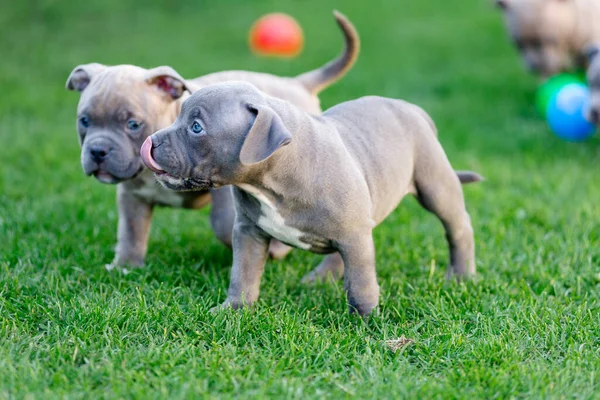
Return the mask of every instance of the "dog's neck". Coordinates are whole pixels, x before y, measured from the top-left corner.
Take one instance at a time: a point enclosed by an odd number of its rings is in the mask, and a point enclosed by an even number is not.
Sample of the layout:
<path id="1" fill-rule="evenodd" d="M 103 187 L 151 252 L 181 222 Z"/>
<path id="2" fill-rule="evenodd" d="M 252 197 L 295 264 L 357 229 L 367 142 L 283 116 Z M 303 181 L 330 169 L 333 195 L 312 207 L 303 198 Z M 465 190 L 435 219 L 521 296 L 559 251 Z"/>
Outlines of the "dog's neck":
<path id="1" fill-rule="evenodd" d="M 304 197 L 318 171 L 312 169 L 314 165 L 319 165 L 319 156 L 314 154 L 313 142 L 307 134 L 291 128 L 292 138 L 291 143 L 281 148 L 265 161 L 245 168 L 237 177 L 236 181 L 233 185 L 253 195 L 258 192 L 275 204 L 281 201 L 288 199 L 294 202 Z M 286 120 L 286 125 L 289 129 L 291 125 Z"/>

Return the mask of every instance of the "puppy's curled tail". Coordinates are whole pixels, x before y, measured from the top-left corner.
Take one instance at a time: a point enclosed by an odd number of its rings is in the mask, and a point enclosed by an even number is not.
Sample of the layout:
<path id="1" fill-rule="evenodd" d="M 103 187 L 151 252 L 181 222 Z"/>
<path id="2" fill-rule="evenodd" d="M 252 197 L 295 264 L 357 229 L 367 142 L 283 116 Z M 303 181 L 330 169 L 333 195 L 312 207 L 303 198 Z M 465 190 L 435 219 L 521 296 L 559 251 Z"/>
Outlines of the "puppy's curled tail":
<path id="1" fill-rule="evenodd" d="M 483 181 L 484 179 L 482 176 L 474 172 L 470 171 L 455 171 L 458 177 L 461 184 L 467 184 L 479 182 Z"/>
<path id="2" fill-rule="evenodd" d="M 296 78 L 308 91 L 315 95 L 340 79 L 352 68 L 358 56 L 360 49 L 360 41 L 359 36 L 355 28 L 346 16 L 335 10 L 333 14 L 344 36 L 345 42 L 345 47 L 343 53 L 337 58 L 317 69 L 298 75 Z"/>

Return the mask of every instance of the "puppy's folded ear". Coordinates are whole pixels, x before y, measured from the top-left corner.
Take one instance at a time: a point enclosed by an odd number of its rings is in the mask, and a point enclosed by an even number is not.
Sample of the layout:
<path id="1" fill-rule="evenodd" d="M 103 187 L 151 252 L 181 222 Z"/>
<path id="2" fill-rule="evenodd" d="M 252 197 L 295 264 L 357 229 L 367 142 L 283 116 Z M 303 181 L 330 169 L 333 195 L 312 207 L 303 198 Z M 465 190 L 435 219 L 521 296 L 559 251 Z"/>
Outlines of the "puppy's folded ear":
<path id="1" fill-rule="evenodd" d="M 583 50 L 583 55 L 586 57 L 588 64 L 592 64 L 592 63 L 600 53 L 600 43 L 593 43 L 585 46 Z"/>
<path id="2" fill-rule="evenodd" d="M 154 86 L 159 90 L 168 95 L 171 99 L 175 100 L 180 98 L 186 90 L 188 90 L 185 80 L 172 68 L 168 66 L 161 66 L 147 71 L 145 78 L 147 83 Z"/>
<path id="3" fill-rule="evenodd" d="M 247 165 L 255 164 L 265 160 L 272 156 L 278 149 L 289 144 L 293 138 L 288 130 L 279 116 L 270 107 L 266 106 L 247 105 L 248 109 L 257 116 L 244 141 L 240 154 L 240 160 L 242 164 Z"/>
<path id="4" fill-rule="evenodd" d="M 67 90 L 75 90 L 81 92 L 88 86 L 90 82 L 93 77 L 107 68 L 106 66 L 101 64 L 95 63 L 89 63 L 91 64 L 80 65 L 74 68 L 67 80 L 66 85 Z"/>

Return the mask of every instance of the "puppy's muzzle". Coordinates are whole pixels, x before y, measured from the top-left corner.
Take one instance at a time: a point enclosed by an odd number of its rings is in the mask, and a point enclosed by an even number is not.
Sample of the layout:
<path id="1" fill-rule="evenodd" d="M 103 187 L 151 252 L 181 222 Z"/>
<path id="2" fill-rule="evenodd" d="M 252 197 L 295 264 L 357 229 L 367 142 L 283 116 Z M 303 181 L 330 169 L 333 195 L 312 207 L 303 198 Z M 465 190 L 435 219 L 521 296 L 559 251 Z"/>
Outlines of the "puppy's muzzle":
<path id="1" fill-rule="evenodd" d="M 146 166 L 148 168 L 152 171 L 157 174 L 165 174 L 166 172 L 154 159 L 152 155 L 153 145 L 152 140 L 150 135 L 144 142 L 141 147 L 140 154 L 143 162 Z"/>
<path id="2" fill-rule="evenodd" d="M 110 149 L 104 146 L 92 146 L 89 152 L 92 159 L 96 164 L 100 164 L 101 163 L 105 160 L 108 155 L 110 151 Z"/>
<path id="3" fill-rule="evenodd" d="M 88 145 L 84 147 L 84 152 L 87 151 L 87 157 L 96 164 L 99 165 L 107 159 L 112 149 L 112 144 L 107 140 L 100 138 L 96 138 L 88 143 Z"/>

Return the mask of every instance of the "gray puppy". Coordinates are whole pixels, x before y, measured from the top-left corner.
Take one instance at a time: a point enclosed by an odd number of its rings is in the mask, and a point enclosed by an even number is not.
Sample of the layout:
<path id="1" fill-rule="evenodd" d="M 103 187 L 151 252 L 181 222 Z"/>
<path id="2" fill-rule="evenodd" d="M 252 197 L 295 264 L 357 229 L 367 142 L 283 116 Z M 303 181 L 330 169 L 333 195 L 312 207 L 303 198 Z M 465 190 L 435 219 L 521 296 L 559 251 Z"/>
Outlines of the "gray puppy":
<path id="1" fill-rule="evenodd" d="M 81 93 L 77 113 L 77 126 L 81 147 L 81 164 L 86 175 L 94 175 L 101 183 L 118 184 L 117 199 L 119 212 L 118 239 L 114 261 L 107 268 L 144 265 L 153 207 L 157 205 L 198 209 L 212 202 L 211 224 L 218 239 L 229 246 L 235 213 L 231 188 L 213 189 L 191 193 L 174 193 L 157 185 L 150 171 L 144 168 L 139 155 L 140 146 L 148 135 L 171 124 L 179 113 L 183 99 L 187 96 L 186 90 L 191 91 L 219 82 L 234 80 L 248 81 L 267 93 L 287 100 L 306 111 L 317 114 L 321 112 L 317 94 L 343 76 L 354 64 L 359 51 L 359 39 L 356 30 L 347 18 L 339 13 L 333 12 L 345 39 L 345 50 L 339 57 L 318 69 L 293 77 L 280 77 L 268 74 L 243 71 L 224 71 L 186 81 L 173 69 L 165 66 L 148 70 L 132 65 L 105 66 L 100 64 L 89 64 L 76 67 L 67 80 L 67 88 Z M 274 241 L 271 251 L 271 257 L 281 258 L 289 251 L 288 247 Z M 339 267 L 341 259 L 332 257 L 323 264 L 327 269 Z"/>
<path id="2" fill-rule="evenodd" d="M 584 69 L 586 65 L 585 58 L 581 57 L 584 47 L 592 42 L 600 40 L 600 1 L 596 0 L 495 0 L 496 5 L 503 11 L 509 33 L 520 53 L 526 66 L 533 72 L 543 77 L 547 77 L 563 71 L 578 68 Z"/>
<path id="3" fill-rule="evenodd" d="M 465 208 L 460 179 L 452 168 L 438 140 L 433 122 L 422 109 L 403 101 L 377 97 L 366 97 L 340 104 L 328 110 L 321 116 L 313 116 L 288 103 L 263 94 L 251 84 L 237 82 L 216 85 L 201 89 L 184 102 L 181 113 L 173 125 L 150 136 L 143 144 L 141 154 L 144 163 L 153 170 L 158 181 L 169 189 L 189 191 L 233 185 L 237 213 L 233 234 L 233 264 L 228 296 L 223 306 L 237 308 L 257 301 L 270 238 L 275 238 L 292 246 L 318 253 L 339 252 L 345 264 L 344 283 L 351 311 L 367 316 L 378 303 L 379 293 L 375 269 L 375 250 L 371 231 L 395 208 L 406 194 L 414 194 L 425 208 L 438 216 L 445 228 L 450 248 L 450 266 L 448 275 L 461 277 L 475 274 L 475 248 L 470 218 Z M 477 174 L 465 172 L 459 174 L 466 182 L 481 180 Z"/>

